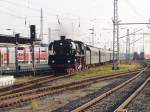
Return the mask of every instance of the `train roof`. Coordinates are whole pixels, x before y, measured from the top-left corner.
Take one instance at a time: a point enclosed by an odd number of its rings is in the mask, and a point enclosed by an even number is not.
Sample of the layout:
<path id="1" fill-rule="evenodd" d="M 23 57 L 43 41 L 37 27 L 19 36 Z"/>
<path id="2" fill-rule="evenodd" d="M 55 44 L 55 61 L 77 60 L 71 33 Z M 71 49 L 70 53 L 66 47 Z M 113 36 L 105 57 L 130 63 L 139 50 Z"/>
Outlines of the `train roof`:
<path id="1" fill-rule="evenodd" d="M 0 43 L 5 43 L 14 44 L 15 42 L 15 37 L 11 35 L 6 35 L 0 34 Z M 31 43 L 31 39 L 28 37 L 21 37 L 18 39 L 18 43 L 21 44 L 26 44 Z M 38 39 L 34 40 L 37 41 L 41 41 Z"/>
<path id="2" fill-rule="evenodd" d="M 84 44 L 82 41 L 74 40 L 74 42 L 76 42 Z"/>
<path id="3" fill-rule="evenodd" d="M 110 51 L 111 52 L 113 50 L 101 48 L 90 45 L 86 44 L 86 46 L 90 49 L 97 49 L 103 51 Z"/>
<path id="4" fill-rule="evenodd" d="M 103 51 L 113 52 L 112 51 L 111 49 L 106 49 L 97 47 L 90 45 L 86 44 L 83 42 L 78 40 L 74 40 L 66 38 L 65 40 L 76 42 L 78 43 L 85 44 L 87 50 L 95 49 L 96 50 L 97 49 Z M 56 42 L 61 40 L 62 39 L 59 40 L 54 40 L 54 42 L 57 41 Z M 51 43 L 52 43 L 52 42 L 51 41 Z"/>

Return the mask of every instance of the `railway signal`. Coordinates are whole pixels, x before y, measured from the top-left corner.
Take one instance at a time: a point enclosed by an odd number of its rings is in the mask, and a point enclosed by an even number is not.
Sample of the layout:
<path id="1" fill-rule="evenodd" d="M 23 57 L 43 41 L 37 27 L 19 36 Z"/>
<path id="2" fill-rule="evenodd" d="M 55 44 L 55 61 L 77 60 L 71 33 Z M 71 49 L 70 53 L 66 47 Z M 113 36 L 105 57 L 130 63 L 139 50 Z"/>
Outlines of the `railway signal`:
<path id="1" fill-rule="evenodd" d="M 36 26 L 34 25 L 30 25 L 30 32 L 31 44 L 32 58 L 33 72 L 35 76 L 35 66 L 34 53 L 34 43 L 36 36 Z"/>
<path id="2" fill-rule="evenodd" d="M 36 26 L 34 25 L 30 25 L 30 35 L 31 41 L 35 41 L 36 35 Z"/>

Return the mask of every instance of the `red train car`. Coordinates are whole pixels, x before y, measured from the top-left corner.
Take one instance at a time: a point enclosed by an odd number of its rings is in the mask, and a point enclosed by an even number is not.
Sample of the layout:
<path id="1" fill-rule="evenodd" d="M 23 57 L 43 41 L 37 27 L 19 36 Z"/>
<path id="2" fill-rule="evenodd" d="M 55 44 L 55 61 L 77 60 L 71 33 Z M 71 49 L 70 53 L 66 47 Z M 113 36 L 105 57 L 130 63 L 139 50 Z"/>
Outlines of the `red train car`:
<path id="1" fill-rule="evenodd" d="M 32 62 L 32 53 L 30 49 L 28 48 L 19 47 L 17 53 L 17 57 L 18 63 L 27 64 L 31 64 Z M 34 56 L 35 63 L 40 63 L 47 64 L 48 58 L 48 53 L 47 49 L 43 48 L 45 49 L 38 50 L 40 51 L 36 50 L 35 49 Z M 3 59 L 2 59 L 4 64 L 10 63 L 8 64 L 14 64 L 15 62 L 15 51 L 14 49 L 10 51 L 8 52 L 10 53 L 4 52 L 3 53 Z"/>

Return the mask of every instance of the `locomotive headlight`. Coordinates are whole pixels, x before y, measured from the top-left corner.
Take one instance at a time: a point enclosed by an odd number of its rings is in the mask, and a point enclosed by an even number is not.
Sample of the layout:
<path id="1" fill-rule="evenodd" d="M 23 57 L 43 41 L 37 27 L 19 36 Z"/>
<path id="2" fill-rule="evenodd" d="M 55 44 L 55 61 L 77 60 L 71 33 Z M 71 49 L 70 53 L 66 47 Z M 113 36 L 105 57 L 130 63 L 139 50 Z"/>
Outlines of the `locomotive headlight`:
<path id="1" fill-rule="evenodd" d="M 53 61 L 52 59 L 52 63 L 55 63 L 54 59 Z"/>
<path id="2" fill-rule="evenodd" d="M 72 61 L 69 60 L 66 62 L 70 63 Z"/>

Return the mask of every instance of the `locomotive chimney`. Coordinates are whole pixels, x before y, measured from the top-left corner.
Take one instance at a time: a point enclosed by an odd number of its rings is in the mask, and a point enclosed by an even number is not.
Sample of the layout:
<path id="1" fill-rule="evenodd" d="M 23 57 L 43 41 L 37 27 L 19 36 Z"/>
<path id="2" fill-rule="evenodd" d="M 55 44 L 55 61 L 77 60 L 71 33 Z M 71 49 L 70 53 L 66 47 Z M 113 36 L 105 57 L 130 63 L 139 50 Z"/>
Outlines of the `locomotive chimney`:
<path id="1" fill-rule="evenodd" d="M 62 40 L 65 40 L 66 37 L 64 36 L 60 36 L 61 41 Z"/>

